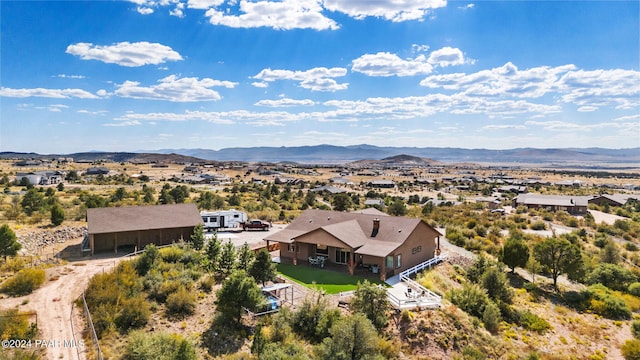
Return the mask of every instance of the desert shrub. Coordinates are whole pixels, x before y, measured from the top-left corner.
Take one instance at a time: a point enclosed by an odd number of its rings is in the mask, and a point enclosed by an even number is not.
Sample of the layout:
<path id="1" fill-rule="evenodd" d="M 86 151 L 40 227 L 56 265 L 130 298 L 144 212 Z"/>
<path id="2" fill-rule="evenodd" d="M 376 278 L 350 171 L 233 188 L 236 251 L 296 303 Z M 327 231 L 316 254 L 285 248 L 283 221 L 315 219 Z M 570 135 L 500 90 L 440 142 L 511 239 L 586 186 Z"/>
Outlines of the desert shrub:
<path id="1" fill-rule="evenodd" d="M 463 359 L 474 360 L 483 360 L 487 358 L 487 356 L 480 350 L 474 347 L 469 345 L 470 346 L 467 346 L 463 349 L 462 354 Z"/>
<path id="2" fill-rule="evenodd" d="M 519 314 L 519 324 L 523 327 L 528 330 L 537 332 L 542 333 L 551 328 L 550 323 L 544 319 L 529 311 L 524 311 Z"/>
<path id="3" fill-rule="evenodd" d="M 633 335 L 636 339 L 640 339 L 640 320 L 634 320 L 631 325 L 631 330 Z"/>
<path id="4" fill-rule="evenodd" d="M 10 278 L 5 281 L 0 288 L 1 292 L 14 296 L 23 296 L 31 293 L 45 282 L 45 271 L 40 269 L 23 269 Z"/>
<path id="5" fill-rule="evenodd" d="M 634 252 L 638 251 L 639 250 L 638 246 L 634 243 L 628 242 L 629 243 L 625 243 L 624 247 L 627 251 Z"/>
<path id="6" fill-rule="evenodd" d="M 482 320 L 486 329 L 494 334 L 498 330 L 501 319 L 501 315 L 500 310 L 497 305 L 493 301 L 489 301 L 485 307 L 482 316 Z"/>
<path id="7" fill-rule="evenodd" d="M 20 313 L 16 308 L 0 311 L 0 339 L 33 339 L 37 334 L 37 327 L 35 323 L 29 323 L 29 315 Z"/>
<path id="8" fill-rule="evenodd" d="M 120 331 L 125 332 L 132 328 L 139 328 L 146 325 L 151 315 L 150 306 L 147 300 L 141 295 L 124 300 L 121 304 L 121 309 L 113 321 Z"/>
<path id="9" fill-rule="evenodd" d="M 621 350 L 623 357 L 627 360 L 636 360 L 640 359 L 640 340 L 634 339 L 632 340 L 627 340 L 623 346 L 622 345 Z"/>
<path id="10" fill-rule="evenodd" d="M 199 286 L 201 290 L 209 294 L 212 290 L 214 284 L 215 286 L 215 278 L 212 276 L 206 276 L 200 281 L 200 285 Z"/>
<path id="11" fill-rule="evenodd" d="M 531 229 L 534 230 L 546 230 L 547 226 L 545 222 L 541 221 L 534 221 L 530 226 Z"/>
<path id="12" fill-rule="evenodd" d="M 446 294 L 451 302 L 469 314 L 478 317 L 482 317 L 487 303 L 488 303 L 489 299 L 484 289 L 475 284 L 465 284 L 461 290 L 452 290 Z"/>
<path id="13" fill-rule="evenodd" d="M 340 312 L 330 307 L 327 299 L 321 292 L 313 292 L 304 300 L 298 311 L 294 313 L 293 317 L 292 326 L 293 330 L 298 334 L 309 341 L 317 343 L 329 335 L 329 330 L 335 322 L 340 319 Z"/>
<path id="14" fill-rule="evenodd" d="M 616 296 L 606 287 L 600 284 L 596 284 L 589 287 L 586 291 L 590 297 L 589 308 L 595 313 L 611 319 L 628 319 L 631 315 L 631 311 L 625 302 Z"/>
<path id="15" fill-rule="evenodd" d="M 184 287 L 180 287 L 177 291 L 171 294 L 167 297 L 166 302 L 167 310 L 170 315 L 182 316 L 191 314 L 195 311 L 196 303 L 196 298 L 194 294 L 193 294 Z"/>
<path id="16" fill-rule="evenodd" d="M 110 332 L 115 326 L 114 319 L 113 306 L 109 304 L 101 304 L 90 310 L 92 319 L 96 333 L 98 338 L 102 338 L 103 334 Z"/>
<path id="17" fill-rule="evenodd" d="M 592 271 L 586 276 L 586 283 L 591 285 L 599 283 L 611 289 L 617 290 L 626 291 L 632 282 L 636 281 L 636 276 L 628 269 L 620 265 L 605 263 L 601 263 Z"/>
<path id="18" fill-rule="evenodd" d="M 512 292 L 508 281 L 504 272 L 500 269 L 496 267 L 491 267 L 485 271 L 481 278 L 481 283 L 490 298 L 495 301 L 500 301 L 508 303 L 512 302 Z"/>
<path id="19" fill-rule="evenodd" d="M 636 296 L 640 296 L 640 282 L 634 282 L 630 284 L 627 291 L 632 295 Z"/>
<path id="20" fill-rule="evenodd" d="M 163 248 L 158 251 L 160 257 L 164 262 L 171 263 L 176 263 L 180 261 L 184 254 L 185 250 L 177 246 L 172 246 Z"/>
<path id="21" fill-rule="evenodd" d="M 156 294 L 155 295 L 155 299 L 160 302 L 165 302 L 170 295 L 178 291 L 181 287 L 185 286 L 178 280 L 171 280 L 161 283 Z"/>
<path id="22" fill-rule="evenodd" d="M 25 268 L 26 264 L 25 260 L 23 258 L 17 257 L 8 257 L 0 267 L 0 272 L 4 273 L 11 272 L 17 272 Z"/>
<path id="23" fill-rule="evenodd" d="M 141 330 L 130 333 L 122 358 L 126 360 L 145 360 L 149 359 L 166 360 L 172 360 L 176 359 L 187 360 L 193 360 L 198 359 L 194 345 L 188 340 L 177 334 L 170 334 L 164 333 L 150 334 Z"/>

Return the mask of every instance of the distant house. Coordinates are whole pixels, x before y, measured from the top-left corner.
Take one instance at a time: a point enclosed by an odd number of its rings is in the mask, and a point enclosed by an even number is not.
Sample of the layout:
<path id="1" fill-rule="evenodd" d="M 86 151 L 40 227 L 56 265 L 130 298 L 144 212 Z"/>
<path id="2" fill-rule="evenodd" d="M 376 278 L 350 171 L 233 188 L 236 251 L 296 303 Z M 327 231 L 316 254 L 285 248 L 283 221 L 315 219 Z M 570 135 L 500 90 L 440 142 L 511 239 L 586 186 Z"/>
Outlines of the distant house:
<path id="1" fill-rule="evenodd" d="M 31 166 L 39 166 L 43 163 L 41 161 L 37 160 L 22 160 L 20 161 L 16 162 L 15 161 L 14 166 L 22 167 Z"/>
<path id="2" fill-rule="evenodd" d="M 493 197 L 478 197 L 474 199 L 476 203 L 479 203 L 486 204 L 489 210 L 497 209 L 501 204 L 501 201 L 497 198 Z"/>
<path id="3" fill-rule="evenodd" d="M 525 186 L 508 185 L 504 185 L 497 188 L 496 191 L 500 193 L 527 193 L 528 191 L 527 187 Z"/>
<path id="4" fill-rule="evenodd" d="M 195 204 L 174 204 L 172 205 L 138 206 L 124 207 L 94 208 L 87 209 L 87 218 L 90 250 L 92 255 L 97 251 L 113 251 L 117 253 L 119 247 L 124 247 L 142 249 L 149 244 L 163 245 L 185 240 L 189 240 L 195 226 L 204 223 Z"/>
<path id="5" fill-rule="evenodd" d="M 393 180 L 375 180 L 368 182 L 367 186 L 371 187 L 376 188 L 393 188 L 397 185 L 396 184 Z"/>
<path id="6" fill-rule="evenodd" d="M 520 194 L 513 199 L 513 207 L 524 206 L 530 209 L 545 209 L 551 211 L 566 211 L 571 214 L 576 215 L 581 215 L 586 213 L 587 211 L 589 196 L 574 196 L 552 195 L 544 195 L 528 193 L 529 194 Z"/>
<path id="7" fill-rule="evenodd" d="M 329 211 L 312 209 L 305 211 L 284 229 L 266 237 L 264 241 L 280 243 L 280 260 L 294 264 L 307 263 L 313 264 L 318 257 L 322 257 L 323 261 L 338 266 L 356 266 L 370 268 L 372 272 L 380 274 L 380 278 L 384 279 L 398 274 L 404 270 L 433 258 L 439 246 L 440 233 L 421 219 L 370 214 Z"/>
<path id="8" fill-rule="evenodd" d="M 378 206 L 379 207 L 384 207 L 385 205 L 385 204 L 384 200 L 380 199 L 367 199 L 364 201 L 364 205 L 368 207 Z"/>
<path id="9" fill-rule="evenodd" d="M 109 174 L 109 169 L 105 167 L 90 167 L 85 171 L 85 175 L 105 175 Z"/>
<path id="10" fill-rule="evenodd" d="M 61 183 L 63 181 L 64 175 L 61 171 L 37 171 L 35 172 L 22 173 L 18 172 L 16 175 L 16 180 L 19 182 L 25 181 L 22 179 L 26 179 L 31 185 L 49 185 Z"/>
<path id="11" fill-rule="evenodd" d="M 606 194 L 596 196 L 588 200 L 588 203 L 592 203 L 600 205 L 608 204 L 611 206 L 621 206 L 626 205 L 629 200 L 636 201 L 640 201 L 640 195 L 624 194 L 614 194 L 610 195 Z"/>
<path id="12" fill-rule="evenodd" d="M 319 192 L 327 192 L 331 194 L 338 194 L 347 192 L 347 190 L 340 188 L 332 186 L 319 186 L 312 189 L 310 189 L 310 191 L 318 193 Z"/>

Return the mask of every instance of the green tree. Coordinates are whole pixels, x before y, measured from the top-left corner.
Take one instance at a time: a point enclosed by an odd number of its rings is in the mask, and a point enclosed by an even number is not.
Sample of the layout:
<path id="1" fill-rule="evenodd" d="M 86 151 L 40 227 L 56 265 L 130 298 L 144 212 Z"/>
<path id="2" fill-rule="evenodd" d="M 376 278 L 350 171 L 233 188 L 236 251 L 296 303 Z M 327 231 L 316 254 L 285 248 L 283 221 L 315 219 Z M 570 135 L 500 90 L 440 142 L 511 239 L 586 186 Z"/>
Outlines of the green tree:
<path id="1" fill-rule="evenodd" d="M 608 240 L 605 245 L 602 249 L 600 253 L 600 258 L 601 262 L 612 264 L 617 264 L 621 261 L 621 257 L 620 252 L 616 244 L 612 241 Z"/>
<path id="2" fill-rule="evenodd" d="M 318 350 L 319 359 L 336 360 L 349 360 L 372 359 L 376 354 L 376 345 L 378 338 L 375 328 L 367 318 L 362 314 L 356 313 L 337 322 L 330 330 L 331 337 L 325 338 Z"/>
<path id="3" fill-rule="evenodd" d="M 407 210 L 406 206 L 403 200 L 397 199 L 389 206 L 387 212 L 391 215 L 398 216 L 402 216 L 406 215 L 407 211 Z"/>
<path id="4" fill-rule="evenodd" d="M 378 330 L 382 329 L 387 325 L 389 317 L 389 305 L 387 291 L 383 288 L 366 280 L 362 283 L 359 283 L 354 293 L 354 297 L 351 303 L 351 307 L 354 311 L 362 313 L 367 317 Z"/>
<path id="5" fill-rule="evenodd" d="M 222 251 L 220 242 L 217 237 L 217 234 L 214 234 L 212 238 L 208 242 L 206 250 L 207 259 L 209 260 L 209 270 L 214 272 L 218 270 L 221 255 L 221 251 Z"/>
<path id="6" fill-rule="evenodd" d="M 305 202 L 309 207 L 313 207 L 315 205 L 316 199 L 316 194 L 313 192 L 309 190 L 305 196 Z"/>
<path id="7" fill-rule="evenodd" d="M 200 250 L 203 248 L 205 239 L 204 231 L 204 227 L 203 224 L 199 224 L 194 227 L 193 232 L 190 238 L 193 246 L 195 250 Z"/>
<path id="8" fill-rule="evenodd" d="M 515 273 L 515 267 L 525 267 L 529 258 L 529 249 L 525 242 L 519 238 L 513 236 L 508 239 L 505 242 L 499 257 L 501 262 L 508 266 L 511 270 L 512 273 Z"/>
<path id="9" fill-rule="evenodd" d="M 554 288 L 558 289 L 557 284 L 558 277 L 563 274 L 570 274 L 578 272 L 582 267 L 582 258 L 580 249 L 575 245 L 565 239 L 559 239 L 555 237 L 551 237 L 539 243 L 534 248 L 534 255 L 536 259 L 541 265 L 543 269 L 551 275 L 554 284 Z"/>
<path id="10" fill-rule="evenodd" d="M 111 197 L 111 201 L 114 202 L 122 201 L 123 200 L 129 196 L 129 195 L 124 187 L 119 187 L 114 193 Z"/>
<path id="11" fill-rule="evenodd" d="M 276 276 L 276 265 L 272 261 L 271 256 L 267 249 L 261 249 L 256 256 L 255 260 L 251 265 L 249 269 L 249 273 L 257 282 L 261 282 L 264 287 L 265 281 L 271 281 L 275 280 Z"/>
<path id="12" fill-rule="evenodd" d="M 332 202 L 333 210 L 338 211 L 346 211 L 350 209 L 353 205 L 352 206 L 351 198 L 345 193 L 339 193 L 341 194 L 336 194 L 333 198 Z"/>
<path id="13" fill-rule="evenodd" d="M 611 289 L 615 290 L 626 291 L 631 284 L 637 280 L 636 276 L 628 269 L 623 266 L 609 263 L 601 263 L 586 276 L 585 282 L 590 285 L 599 283 Z"/>
<path id="14" fill-rule="evenodd" d="M 3 224 L 5 225 L 0 226 L 0 256 L 1 254 L 6 262 L 7 256 L 15 256 L 22 246 L 17 240 L 17 238 L 13 230 L 7 224 Z"/>
<path id="15" fill-rule="evenodd" d="M 35 212 L 39 211 L 43 207 L 45 203 L 44 197 L 37 189 L 33 188 L 27 191 L 22 200 L 21 205 L 25 213 L 30 216 Z"/>
<path id="16" fill-rule="evenodd" d="M 80 178 L 77 172 L 78 171 L 72 170 L 70 171 L 69 171 L 65 177 L 65 180 L 69 182 L 75 182 L 79 180 Z"/>
<path id="17" fill-rule="evenodd" d="M 205 191 L 201 192 L 197 200 L 198 207 L 201 209 L 205 209 L 206 210 L 215 208 L 214 207 L 214 195 L 212 192 L 208 191 Z"/>
<path id="18" fill-rule="evenodd" d="M 236 192 L 229 197 L 227 199 L 229 206 L 240 206 L 241 201 L 240 197 Z"/>
<path id="19" fill-rule="evenodd" d="M 482 276 L 481 281 L 483 288 L 487 291 L 487 295 L 494 301 L 500 301 L 510 303 L 512 299 L 512 295 L 509 283 L 504 272 L 499 267 L 491 267 L 485 271 L 485 272 Z"/>
<path id="20" fill-rule="evenodd" d="M 152 187 L 148 186 L 145 184 L 143 184 L 142 191 L 144 195 L 143 198 L 143 202 L 146 204 L 151 204 L 155 203 L 155 199 L 154 195 L 155 191 Z"/>
<path id="21" fill-rule="evenodd" d="M 171 185 L 167 183 L 165 183 L 162 188 L 158 200 L 160 204 L 170 204 L 175 203 L 175 201 L 171 193 Z"/>
<path id="22" fill-rule="evenodd" d="M 311 342 L 318 343 L 328 336 L 330 329 L 340 316 L 340 311 L 330 306 L 328 300 L 323 292 L 317 291 L 313 291 L 307 295 L 296 313 L 294 313 L 292 323 L 293 328 L 296 333 Z"/>
<path id="23" fill-rule="evenodd" d="M 170 194 L 175 202 L 176 203 L 181 204 L 179 203 L 184 203 L 189 197 L 189 189 L 184 185 L 179 185 L 174 188 L 170 190 Z"/>
<path id="24" fill-rule="evenodd" d="M 150 244 L 145 247 L 144 251 L 138 258 L 135 264 L 135 268 L 137 273 L 141 276 L 146 275 L 148 271 L 152 268 L 155 262 L 159 257 L 159 252 L 157 247 L 153 244 Z"/>
<path id="25" fill-rule="evenodd" d="M 56 203 L 51 207 L 50 212 L 50 218 L 51 222 L 54 226 L 58 226 L 64 222 L 65 218 L 65 213 L 62 207 L 59 203 Z"/>
<path id="26" fill-rule="evenodd" d="M 256 327 L 251 348 L 251 353 L 260 356 L 268 342 L 264 335 L 262 331 L 262 325 L 259 323 Z"/>
<path id="27" fill-rule="evenodd" d="M 239 323 L 243 312 L 243 308 L 254 310 L 264 300 L 260 289 L 257 285 L 254 279 L 241 270 L 235 270 L 230 275 L 222 284 L 222 287 L 216 292 L 216 302 L 217 310 L 222 313 L 225 318 Z"/>
<path id="28" fill-rule="evenodd" d="M 230 274 L 234 268 L 236 259 L 235 248 L 232 242 L 228 241 L 222 246 L 222 250 L 219 263 L 219 269 L 224 276 Z"/>
<path id="29" fill-rule="evenodd" d="M 236 268 L 244 271 L 248 271 L 251 266 L 255 256 L 253 252 L 248 245 L 246 241 L 242 246 L 238 252 L 238 256 L 237 257 L 238 261 L 236 263 Z"/>

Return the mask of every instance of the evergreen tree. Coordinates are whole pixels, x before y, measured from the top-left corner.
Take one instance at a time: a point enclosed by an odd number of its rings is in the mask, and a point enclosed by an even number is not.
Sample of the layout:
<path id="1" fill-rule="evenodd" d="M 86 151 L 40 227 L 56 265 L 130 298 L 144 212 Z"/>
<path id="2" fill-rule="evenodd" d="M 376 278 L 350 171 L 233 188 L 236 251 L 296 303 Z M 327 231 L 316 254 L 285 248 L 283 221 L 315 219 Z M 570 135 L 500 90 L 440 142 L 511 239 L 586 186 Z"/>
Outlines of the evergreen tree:
<path id="1" fill-rule="evenodd" d="M 375 328 L 367 318 L 362 314 L 356 313 L 337 322 L 330 330 L 331 336 L 324 339 L 319 349 L 319 358 L 323 360 L 357 360 L 374 358 L 376 354 L 376 344 L 378 339 Z"/>
<path id="2" fill-rule="evenodd" d="M 554 288 L 558 289 L 557 284 L 557 278 L 563 274 L 571 274 L 579 271 L 582 267 L 582 258 L 580 249 L 575 245 L 565 239 L 559 239 L 555 237 L 550 237 L 536 245 L 534 249 L 534 254 L 537 260 L 548 273 L 553 277 Z"/>
<path id="3" fill-rule="evenodd" d="M 511 237 L 506 240 L 500 253 L 500 261 L 506 265 L 510 268 L 512 273 L 514 273 L 516 267 L 525 267 L 529 258 L 529 249 L 524 241 L 517 237 Z"/>
<path id="4" fill-rule="evenodd" d="M 203 224 L 199 224 L 195 226 L 193 230 L 193 234 L 191 235 L 191 239 L 194 249 L 199 251 L 203 248 L 205 239 L 204 231 L 204 227 Z"/>
<path id="5" fill-rule="evenodd" d="M 222 287 L 216 292 L 216 302 L 217 310 L 222 313 L 224 317 L 239 323 L 243 312 L 243 308 L 254 310 L 261 302 L 264 299 L 261 292 L 254 279 L 241 270 L 237 270 L 232 272 L 228 278 L 223 282 Z"/>
<path id="6" fill-rule="evenodd" d="M 218 270 L 220 263 L 221 251 L 222 251 L 220 242 L 217 237 L 217 234 L 214 235 L 209 241 L 207 245 L 206 252 L 207 257 L 209 261 L 209 270 L 214 272 Z"/>
<path id="7" fill-rule="evenodd" d="M 246 241 L 238 252 L 238 260 L 236 264 L 236 268 L 240 270 L 247 271 L 249 270 L 251 266 L 255 256 L 251 250 Z"/>
<path id="8" fill-rule="evenodd" d="M 249 270 L 249 274 L 258 282 L 262 282 L 263 287 L 266 281 L 271 281 L 275 280 L 276 276 L 276 265 L 272 262 L 270 254 L 267 249 L 263 249 L 259 251 Z"/>
<path id="9" fill-rule="evenodd" d="M 226 276 L 230 274 L 234 268 L 236 256 L 235 252 L 235 248 L 232 242 L 228 241 L 222 247 L 222 251 L 219 264 L 219 269 L 224 276 Z"/>
<path id="10" fill-rule="evenodd" d="M 21 249 L 22 245 L 18 242 L 15 234 L 11 228 L 7 224 L 3 224 L 5 225 L 0 226 L 0 253 L 4 258 L 5 262 L 7 256 L 14 256 Z"/>
<path id="11" fill-rule="evenodd" d="M 21 201 L 21 205 L 25 213 L 30 216 L 35 212 L 39 211 L 44 205 L 45 201 L 44 196 L 34 188 L 30 188 L 26 193 Z"/>
<path id="12" fill-rule="evenodd" d="M 350 307 L 355 311 L 364 314 L 379 331 L 387 325 L 389 317 L 388 313 L 389 309 L 388 295 L 385 289 L 375 284 L 368 282 L 366 279 L 363 283 L 359 283 L 354 293 L 354 297 Z"/>
<path id="13" fill-rule="evenodd" d="M 55 203 L 51 208 L 50 213 L 50 218 L 51 222 L 54 226 L 58 226 L 64 222 L 65 218 L 65 214 L 63 209 L 59 203 Z"/>

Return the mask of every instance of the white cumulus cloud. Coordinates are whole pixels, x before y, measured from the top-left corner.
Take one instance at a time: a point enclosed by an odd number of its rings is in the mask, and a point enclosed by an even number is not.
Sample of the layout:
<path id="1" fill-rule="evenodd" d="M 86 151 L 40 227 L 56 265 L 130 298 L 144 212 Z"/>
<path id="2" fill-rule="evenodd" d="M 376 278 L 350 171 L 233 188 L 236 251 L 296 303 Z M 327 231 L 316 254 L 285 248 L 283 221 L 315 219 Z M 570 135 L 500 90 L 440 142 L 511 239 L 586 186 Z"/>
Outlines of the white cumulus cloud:
<path id="1" fill-rule="evenodd" d="M 208 9 L 213 7 L 218 6 L 224 3 L 224 0 L 188 0 L 187 6 L 188 8 L 197 9 L 202 9 L 200 10 Z"/>
<path id="2" fill-rule="evenodd" d="M 348 88 L 348 83 L 337 83 L 333 78 L 345 76 L 348 70 L 344 68 L 333 68 L 319 67 L 303 71 L 297 71 L 267 68 L 262 70 L 252 78 L 267 82 L 271 82 L 279 80 L 289 80 L 298 81 L 301 87 L 315 91 L 332 91 L 343 90 Z"/>
<path id="3" fill-rule="evenodd" d="M 146 87 L 140 86 L 140 82 L 126 81 L 120 85 L 115 92 L 117 96 L 129 98 L 156 100 L 161 100 L 178 102 L 216 101 L 221 99 L 220 93 L 210 88 L 215 87 L 222 87 L 231 88 L 235 87 L 237 83 L 204 78 L 200 80 L 197 78 L 179 78 L 173 74 L 158 81 L 158 84 Z"/>
<path id="4" fill-rule="evenodd" d="M 379 52 L 376 54 L 365 54 L 352 61 L 352 71 L 359 72 L 371 76 L 381 76 L 385 77 L 392 76 L 412 76 L 420 74 L 427 74 L 431 73 L 433 69 L 432 65 L 428 63 L 425 55 L 420 55 L 412 59 L 401 59 L 398 55 L 387 52 Z"/>
<path id="5" fill-rule="evenodd" d="M 122 42 L 111 45 L 95 45 L 91 43 L 78 43 L 70 45 L 66 48 L 66 53 L 77 56 L 84 60 L 98 60 L 107 63 L 111 63 L 129 67 L 137 67 L 151 64 L 155 65 L 163 63 L 167 61 L 175 61 L 182 60 L 182 56 L 168 46 L 157 43 L 141 42 L 129 43 L 131 42 Z"/>
<path id="6" fill-rule="evenodd" d="M 241 0 L 239 6 L 239 15 L 231 14 L 221 9 L 215 8 L 208 9 L 205 15 L 209 18 L 209 22 L 214 25 L 221 25 L 236 28 L 270 27 L 275 29 L 284 30 L 297 29 L 334 30 L 339 28 L 338 24 L 333 20 L 322 15 L 323 8 L 317 0 L 308 0 L 254 1 Z"/>
<path id="7" fill-rule="evenodd" d="M 357 19 L 363 19 L 367 17 L 378 17 L 397 22 L 412 20 L 420 20 L 430 13 L 433 9 L 445 7 L 448 1 L 444 0 L 378 0 L 374 1 L 370 0 L 324 0 L 324 6 L 327 10 L 341 12 Z"/>
<path id="8" fill-rule="evenodd" d="M 315 101 L 308 99 L 304 99 L 300 100 L 287 98 L 282 98 L 277 100 L 268 100 L 270 99 L 261 100 L 255 103 L 256 106 L 279 107 L 307 106 L 311 106 L 315 105 Z"/>
<path id="9" fill-rule="evenodd" d="M 434 51 L 429 55 L 428 62 L 431 64 L 442 67 L 457 65 L 461 65 L 465 63 L 465 58 L 463 53 L 460 49 L 456 48 L 449 47 L 445 47 Z"/>
<path id="10" fill-rule="evenodd" d="M 28 88 L 16 89 L 1 87 L 0 90 L 0 96 L 20 98 L 34 97 L 57 98 L 70 98 L 93 99 L 98 99 L 99 97 L 91 93 L 81 89 L 57 89 L 35 88 Z"/>

